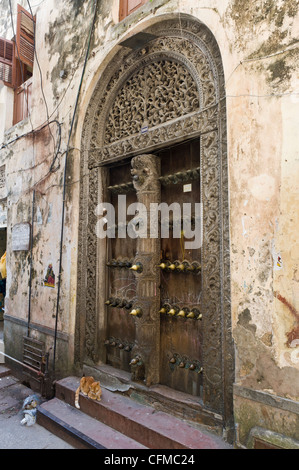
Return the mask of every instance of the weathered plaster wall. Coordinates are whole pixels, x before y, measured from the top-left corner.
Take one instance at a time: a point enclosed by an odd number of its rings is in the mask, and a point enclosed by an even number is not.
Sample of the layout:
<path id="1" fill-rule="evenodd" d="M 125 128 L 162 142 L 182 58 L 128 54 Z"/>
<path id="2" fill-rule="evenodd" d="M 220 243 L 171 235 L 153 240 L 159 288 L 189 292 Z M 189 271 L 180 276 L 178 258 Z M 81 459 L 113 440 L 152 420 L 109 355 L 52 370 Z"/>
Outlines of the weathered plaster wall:
<path id="1" fill-rule="evenodd" d="M 93 91 L 105 68 L 118 50 L 118 43 L 126 36 L 142 29 L 166 15 L 184 13 L 194 16 L 207 25 L 215 36 L 221 50 L 226 82 L 230 211 L 232 324 L 236 350 L 236 382 L 239 386 L 299 401 L 299 251 L 297 229 L 299 225 L 298 200 L 298 107 L 299 103 L 298 42 L 299 23 L 298 4 L 295 0 L 267 0 L 261 1 L 219 0 L 154 0 L 118 24 L 118 0 L 102 0 L 100 4 L 87 67 L 83 82 L 68 161 L 65 235 L 63 249 L 63 269 L 59 324 L 59 331 L 64 334 L 61 359 L 66 350 L 72 362 L 74 339 L 76 297 L 85 293 L 77 292 L 77 260 L 80 145 L 84 115 Z M 43 280 L 47 266 L 51 262 L 58 275 L 64 156 L 76 97 L 79 86 L 92 16 L 92 0 L 59 2 L 48 0 L 37 7 L 37 53 L 42 74 L 42 90 L 40 69 L 34 65 L 33 104 L 31 119 L 16 126 L 5 135 L 6 142 L 30 130 L 44 123 L 48 117 L 60 121 L 62 141 L 54 172 L 48 171 L 55 152 L 52 135 L 57 143 L 57 128 L 55 124 L 36 135 L 33 148 L 31 135 L 7 147 L 0 154 L 0 164 L 6 163 L 9 213 L 9 231 L 16 222 L 31 220 L 32 202 L 32 189 L 36 188 L 36 210 L 34 228 L 32 310 L 32 321 L 53 330 L 57 289 L 44 288 Z M 7 314 L 27 320 L 29 255 L 12 253 L 8 244 L 8 290 Z M 1 16 L 0 35 L 8 27 L 7 13 Z M 47 343 L 50 348 L 54 337 L 47 337 Z M 242 421 L 242 412 L 237 419 Z"/>
<path id="2" fill-rule="evenodd" d="M 238 363 L 237 380 L 244 385 L 257 389 L 268 390 L 282 396 L 291 396 L 298 400 L 299 393 L 297 340 L 298 336 L 298 282 L 294 276 L 298 263 L 298 244 L 296 239 L 298 192 L 297 184 L 298 174 L 298 136 L 295 127 L 298 98 L 298 41 L 298 6 L 297 2 L 268 2 L 251 2 L 247 8 L 235 1 L 230 7 L 230 21 L 234 22 L 236 33 L 234 47 L 242 51 L 245 60 L 232 76 L 227 88 L 229 113 L 232 117 L 233 130 L 229 120 L 231 155 L 230 168 L 231 188 L 231 201 L 233 316 Z"/>

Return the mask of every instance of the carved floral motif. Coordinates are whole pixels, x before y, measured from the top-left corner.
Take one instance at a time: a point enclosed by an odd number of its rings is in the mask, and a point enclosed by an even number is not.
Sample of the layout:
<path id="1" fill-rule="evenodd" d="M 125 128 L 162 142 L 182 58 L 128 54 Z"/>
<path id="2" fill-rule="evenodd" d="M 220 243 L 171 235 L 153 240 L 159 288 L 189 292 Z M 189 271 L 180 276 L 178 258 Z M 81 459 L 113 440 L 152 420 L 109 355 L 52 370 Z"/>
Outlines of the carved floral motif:
<path id="1" fill-rule="evenodd" d="M 183 116 L 199 109 L 199 103 L 198 92 L 195 81 L 186 67 L 179 63 L 168 60 L 161 60 L 148 64 L 135 72 L 125 83 L 117 95 L 109 114 L 104 143 L 106 145 L 139 133 L 143 127 L 151 128 L 162 124 L 173 119 Z"/>

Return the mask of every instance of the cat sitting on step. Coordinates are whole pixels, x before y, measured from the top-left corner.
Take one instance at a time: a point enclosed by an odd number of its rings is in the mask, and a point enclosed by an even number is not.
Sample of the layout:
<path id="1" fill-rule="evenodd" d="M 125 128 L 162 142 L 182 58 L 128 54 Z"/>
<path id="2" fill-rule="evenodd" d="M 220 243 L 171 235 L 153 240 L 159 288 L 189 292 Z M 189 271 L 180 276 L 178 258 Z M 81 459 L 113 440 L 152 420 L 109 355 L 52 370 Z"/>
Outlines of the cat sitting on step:
<path id="1" fill-rule="evenodd" d="M 92 376 L 86 376 L 88 377 L 83 376 L 80 381 L 80 384 L 75 393 L 75 404 L 76 408 L 80 409 L 79 401 L 79 397 L 80 391 L 86 396 L 94 400 L 100 401 L 101 399 L 102 392 L 100 384 L 100 382 L 95 380 Z"/>

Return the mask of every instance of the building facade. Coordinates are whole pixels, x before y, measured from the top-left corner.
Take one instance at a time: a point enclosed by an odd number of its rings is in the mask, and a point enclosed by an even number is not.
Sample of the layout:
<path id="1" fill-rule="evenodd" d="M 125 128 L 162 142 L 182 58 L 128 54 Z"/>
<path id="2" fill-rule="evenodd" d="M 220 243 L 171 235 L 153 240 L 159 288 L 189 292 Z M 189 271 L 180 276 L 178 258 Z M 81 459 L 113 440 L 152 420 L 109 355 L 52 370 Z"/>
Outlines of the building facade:
<path id="1" fill-rule="evenodd" d="M 50 389 L 54 379 L 84 372 L 99 376 L 103 383 L 117 383 L 117 391 L 128 386 L 149 397 L 159 386 L 164 408 L 215 428 L 238 447 L 297 447 L 299 439 L 299 288 L 297 227 L 298 223 L 298 105 L 299 101 L 298 48 L 299 14 L 296 0 L 241 1 L 190 0 L 89 0 L 60 2 L 45 0 L 39 3 L 2 0 L 0 28 L 0 112 L 1 228 L 7 252 L 7 275 L 4 317 L 4 348 L 9 360 L 33 381 L 34 370 L 45 370 Z M 149 237 L 152 206 L 165 203 L 166 208 L 176 203 L 179 216 L 188 203 L 192 210 L 200 204 L 200 217 L 194 219 L 191 232 L 200 236 L 201 244 L 190 247 L 182 219 L 177 226 L 174 213 L 161 215 L 160 228 L 168 221 L 173 235 Z M 146 225 L 145 236 L 130 236 L 133 215 L 135 233 Z M 36 362 L 32 359 L 33 347 L 39 352 Z M 175 406 L 170 397 L 175 393 Z M 180 236 L 174 236 L 176 226 Z"/>

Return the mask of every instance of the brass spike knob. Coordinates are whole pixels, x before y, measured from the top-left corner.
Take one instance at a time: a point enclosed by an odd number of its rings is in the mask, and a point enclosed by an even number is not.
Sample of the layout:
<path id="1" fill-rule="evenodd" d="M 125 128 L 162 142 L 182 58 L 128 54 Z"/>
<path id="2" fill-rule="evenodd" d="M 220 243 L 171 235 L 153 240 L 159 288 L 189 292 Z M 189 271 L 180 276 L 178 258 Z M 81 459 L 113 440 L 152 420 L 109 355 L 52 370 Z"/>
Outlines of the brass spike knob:
<path id="1" fill-rule="evenodd" d="M 171 308 L 168 312 L 168 314 L 173 316 L 177 313 L 177 309 Z"/>
<path id="2" fill-rule="evenodd" d="M 191 318 L 191 319 L 195 318 L 195 314 L 192 310 L 187 316 L 187 318 Z"/>
<path id="3" fill-rule="evenodd" d="M 169 269 L 172 271 L 174 271 L 176 269 L 176 265 L 173 263 L 171 263 L 168 268 Z"/>
<path id="4" fill-rule="evenodd" d="M 116 346 L 116 342 L 114 341 L 110 343 L 110 346 L 115 347 Z"/>
<path id="5" fill-rule="evenodd" d="M 135 308 L 137 309 L 133 309 L 130 313 L 130 315 L 135 316 L 136 316 L 140 317 L 142 314 L 142 309 L 140 308 Z"/>
<path id="6" fill-rule="evenodd" d="M 136 264 L 130 267 L 129 269 L 136 272 L 140 272 L 144 269 L 143 268 L 141 263 L 136 263 Z"/>
<path id="7" fill-rule="evenodd" d="M 180 317 L 184 318 L 186 315 L 185 309 L 184 311 L 182 308 L 182 311 L 181 309 L 177 315 L 179 317 Z"/>
<path id="8" fill-rule="evenodd" d="M 110 305 L 113 299 L 110 299 L 106 301 L 105 304 L 106 305 Z"/>
<path id="9" fill-rule="evenodd" d="M 183 264 L 179 264 L 176 269 L 179 271 L 183 272 L 184 271 L 185 271 L 186 266 Z"/>
<path id="10" fill-rule="evenodd" d="M 189 318 L 197 318 L 195 319 L 200 320 L 202 319 L 202 315 L 198 309 L 197 308 L 193 308 L 191 312 L 189 312 L 193 314 L 192 317 Z"/>
<path id="11" fill-rule="evenodd" d="M 118 346 L 119 349 L 124 349 L 124 346 L 121 342 Z"/>
<path id="12" fill-rule="evenodd" d="M 198 372 L 198 374 L 201 374 L 203 372 L 203 368 L 201 367 Z"/>
<path id="13" fill-rule="evenodd" d="M 131 347 L 129 346 L 127 346 L 123 349 L 127 352 L 131 351 Z"/>
<path id="14" fill-rule="evenodd" d="M 198 262 L 194 261 L 196 262 L 192 262 L 190 266 L 186 269 L 189 271 L 193 273 L 197 273 L 201 271 L 201 266 Z"/>
<path id="15" fill-rule="evenodd" d="M 191 364 L 189 368 L 191 370 L 195 370 L 196 366 L 193 364 Z"/>
<path id="16" fill-rule="evenodd" d="M 180 310 L 180 308 L 176 306 L 174 306 L 170 308 L 167 312 L 169 315 L 173 316 L 178 314 Z"/>
<path id="17" fill-rule="evenodd" d="M 133 357 L 135 358 L 131 360 L 130 365 L 131 366 L 136 366 L 140 360 L 139 357 Z"/>
<path id="18" fill-rule="evenodd" d="M 167 268 L 167 264 L 166 263 L 162 263 L 159 265 L 157 266 L 160 267 L 162 269 L 166 269 Z"/>
<path id="19" fill-rule="evenodd" d="M 130 363 L 130 365 L 135 365 L 139 362 L 138 358 L 133 358 Z"/>
<path id="20" fill-rule="evenodd" d="M 172 364 L 175 364 L 176 363 L 176 359 L 173 357 L 172 357 L 169 362 Z"/>
<path id="21" fill-rule="evenodd" d="M 165 307 L 162 307 L 159 311 L 160 314 L 164 314 L 168 312 L 167 311 Z"/>
<path id="22" fill-rule="evenodd" d="M 106 346 L 110 345 L 110 341 L 108 340 L 107 339 L 104 343 L 105 347 Z"/>
<path id="23" fill-rule="evenodd" d="M 179 367 L 181 368 L 185 368 L 185 363 L 184 362 L 180 362 Z"/>
<path id="24" fill-rule="evenodd" d="M 178 262 L 176 269 L 179 272 L 186 272 L 188 269 L 189 265 L 188 261 L 181 261 L 183 262 Z"/>

